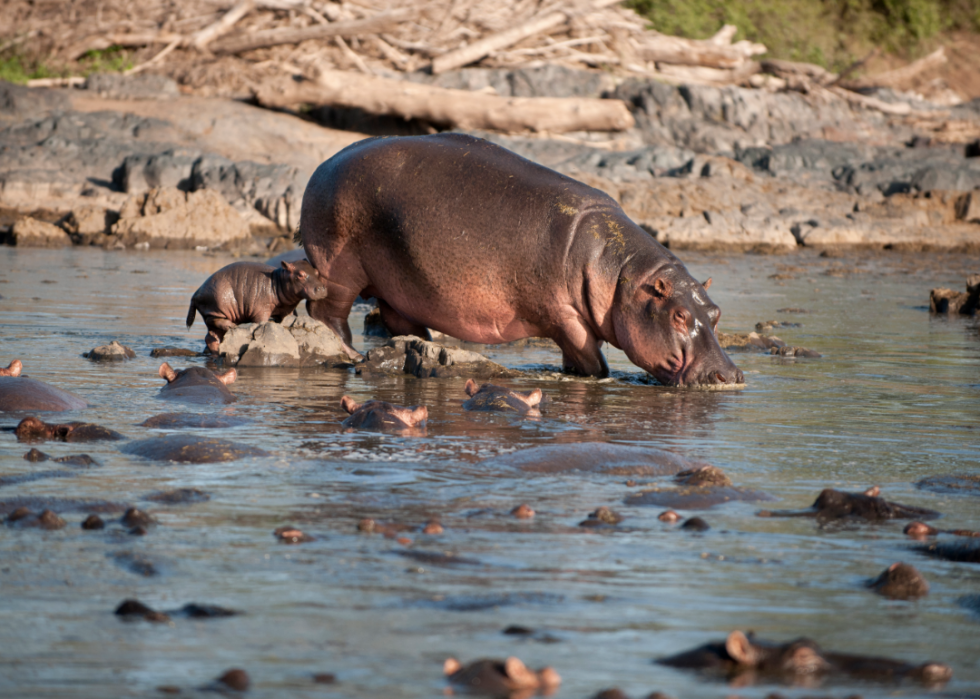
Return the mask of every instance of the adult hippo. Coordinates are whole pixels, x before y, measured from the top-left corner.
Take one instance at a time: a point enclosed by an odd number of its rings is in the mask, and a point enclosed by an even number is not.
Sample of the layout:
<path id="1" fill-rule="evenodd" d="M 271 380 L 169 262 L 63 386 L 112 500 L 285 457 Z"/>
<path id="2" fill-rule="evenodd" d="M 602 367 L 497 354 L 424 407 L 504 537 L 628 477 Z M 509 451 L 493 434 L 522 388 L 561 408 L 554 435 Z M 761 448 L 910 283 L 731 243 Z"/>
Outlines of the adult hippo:
<path id="1" fill-rule="evenodd" d="M 0 412 L 35 411 L 64 411 L 81 409 L 87 407 L 87 402 L 80 397 L 35 379 L 20 376 L 22 364 L 19 360 L 14 360 L 7 369 L 0 369 Z"/>
<path id="2" fill-rule="evenodd" d="M 377 298 L 382 318 L 394 335 L 426 335 L 428 327 L 471 342 L 496 344 L 534 336 L 551 338 L 561 347 L 565 370 L 591 376 L 608 376 L 608 367 L 600 349 L 603 341 L 623 350 L 631 361 L 668 385 L 743 383 L 743 375 L 719 346 L 714 331 L 721 313 L 704 292 L 711 280 L 702 285 L 691 276 L 679 260 L 634 223 L 610 196 L 530 161 L 485 140 L 457 134 L 363 140 L 343 150 L 317 168 L 304 194 L 300 233 L 308 258 L 327 281 L 328 299 L 309 304 L 311 315 L 329 325 L 342 337 L 354 357 L 347 317 L 357 295 Z"/>

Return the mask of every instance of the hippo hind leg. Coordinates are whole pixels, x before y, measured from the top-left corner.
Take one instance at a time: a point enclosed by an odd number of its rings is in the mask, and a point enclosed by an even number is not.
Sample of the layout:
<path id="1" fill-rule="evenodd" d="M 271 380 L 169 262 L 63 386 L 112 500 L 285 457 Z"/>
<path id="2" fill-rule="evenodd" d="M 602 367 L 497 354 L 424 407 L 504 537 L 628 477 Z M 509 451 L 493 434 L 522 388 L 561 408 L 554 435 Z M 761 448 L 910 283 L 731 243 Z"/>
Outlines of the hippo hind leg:
<path id="1" fill-rule="evenodd" d="M 214 355 L 218 355 L 220 345 L 227 331 L 237 327 L 235 323 L 223 317 L 209 316 L 204 316 L 204 320 L 209 332 L 205 337 L 205 342 L 208 350 Z"/>
<path id="2" fill-rule="evenodd" d="M 401 315 L 392 307 L 379 297 L 377 301 L 382 321 L 386 327 L 393 336 L 406 335 L 413 335 L 428 340 L 432 339 L 430 332 L 425 326 L 414 323 Z"/>

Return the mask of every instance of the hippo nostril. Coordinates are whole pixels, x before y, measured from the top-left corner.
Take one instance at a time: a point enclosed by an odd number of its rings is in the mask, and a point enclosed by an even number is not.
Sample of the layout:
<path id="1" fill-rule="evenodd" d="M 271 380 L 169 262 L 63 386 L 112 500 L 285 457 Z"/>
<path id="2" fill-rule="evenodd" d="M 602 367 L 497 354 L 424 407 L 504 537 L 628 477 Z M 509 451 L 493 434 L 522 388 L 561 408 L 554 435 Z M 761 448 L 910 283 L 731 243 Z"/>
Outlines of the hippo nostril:
<path id="1" fill-rule="evenodd" d="M 735 384 L 741 384 L 745 383 L 743 371 L 736 369 L 735 380 Z"/>
<path id="2" fill-rule="evenodd" d="M 713 378 L 717 380 L 713 383 L 719 383 L 723 384 L 728 382 L 726 378 L 720 371 L 715 373 Z"/>

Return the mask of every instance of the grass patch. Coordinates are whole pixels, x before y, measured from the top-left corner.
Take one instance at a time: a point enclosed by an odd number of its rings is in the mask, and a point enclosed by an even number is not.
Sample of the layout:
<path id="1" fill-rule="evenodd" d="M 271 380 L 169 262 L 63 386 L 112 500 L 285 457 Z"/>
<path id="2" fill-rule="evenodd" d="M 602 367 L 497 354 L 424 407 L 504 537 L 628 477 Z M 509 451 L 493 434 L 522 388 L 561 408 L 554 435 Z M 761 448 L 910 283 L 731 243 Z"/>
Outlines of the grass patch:
<path id="1" fill-rule="evenodd" d="M 5 56 L 0 56 L 0 80 L 21 84 L 26 84 L 29 80 L 45 78 L 61 78 L 76 75 L 87 76 L 94 73 L 121 73 L 133 67 L 132 51 L 116 46 L 105 49 L 89 51 L 81 57 L 73 70 L 70 66 L 55 67 L 50 65 L 42 58 L 31 58 L 23 54 L 15 53 Z"/>
<path id="2" fill-rule="evenodd" d="M 79 60 L 83 75 L 87 76 L 94 73 L 118 73 L 131 69 L 134 65 L 132 58 L 132 52 L 119 46 L 114 46 L 104 49 L 87 51 Z"/>
<path id="3" fill-rule="evenodd" d="M 840 70 L 876 47 L 911 58 L 924 54 L 930 47 L 929 42 L 940 33 L 951 30 L 980 31 L 980 0 L 628 0 L 626 4 L 650 20 L 654 29 L 663 33 L 701 39 L 709 37 L 725 24 L 733 24 L 739 28 L 736 40 L 747 39 L 765 44 L 769 50 L 768 57 L 815 63 L 831 70 Z"/>

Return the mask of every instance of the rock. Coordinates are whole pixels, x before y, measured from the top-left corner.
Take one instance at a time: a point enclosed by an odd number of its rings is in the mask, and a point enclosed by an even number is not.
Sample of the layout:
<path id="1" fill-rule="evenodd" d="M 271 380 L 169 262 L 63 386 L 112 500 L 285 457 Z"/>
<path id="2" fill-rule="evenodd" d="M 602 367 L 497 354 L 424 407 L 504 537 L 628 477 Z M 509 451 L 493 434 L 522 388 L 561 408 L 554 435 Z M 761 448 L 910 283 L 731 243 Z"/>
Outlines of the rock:
<path id="1" fill-rule="evenodd" d="M 357 366 L 358 373 L 369 372 L 401 374 L 406 373 L 421 378 L 442 378 L 463 376 L 484 379 L 519 376 L 520 372 L 508 369 L 475 352 L 458 348 L 448 347 L 413 336 L 398 336 L 390 339 L 384 347 L 374 348 L 367 352 L 366 361 Z"/>
<path id="2" fill-rule="evenodd" d="M 980 191 L 974 190 L 962 196 L 957 203 L 957 218 L 969 223 L 980 223 Z"/>
<path id="3" fill-rule="evenodd" d="M 216 191 L 206 190 L 187 193 L 171 187 L 157 187 L 127 200 L 120 211 L 120 220 L 112 226 L 112 235 L 126 247 L 145 242 L 152 248 L 183 249 L 201 246 L 216 248 L 249 241 L 250 233 L 247 223 Z"/>
<path id="4" fill-rule="evenodd" d="M 121 344 L 114 339 L 110 344 L 96 347 L 82 356 L 94 361 L 124 361 L 135 357 L 135 353 L 132 349 Z"/>
<path id="5" fill-rule="evenodd" d="M 78 206 L 71 211 L 62 222 L 64 228 L 76 243 L 102 242 L 101 236 L 108 234 L 112 226 L 118 219 L 118 212 L 99 206 Z"/>
<path id="6" fill-rule="evenodd" d="M 294 366 L 299 364 L 300 356 L 298 343 L 289 330 L 278 323 L 272 322 L 266 322 L 255 327 L 250 341 L 246 349 L 235 364 L 241 366 Z"/>
<path id="7" fill-rule="evenodd" d="M 190 184 L 193 168 L 202 155 L 198 149 L 169 149 L 161 153 L 145 155 L 141 154 L 127 156 L 122 164 L 120 176 L 123 190 L 128 194 L 134 195 L 143 193 L 155 188 L 176 188 L 185 192 L 191 189 Z"/>
<path id="8" fill-rule="evenodd" d="M 175 81 L 165 76 L 147 73 L 140 73 L 129 75 L 114 73 L 95 73 L 88 76 L 84 85 L 85 89 L 96 92 L 102 97 L 108 99 L 161 99 L 171 99 L 180 95 L 180 91 Z"/>
<path id="9" fill-rule="evenodd" d="M 283 326 L 287 327 L 297 343 L 302 364 L 318 364 L 330 361 L 345 361 L 346 357 L 341 339 L 328 327 L 323 323 L 308 316 L 298 316 L 294 315 L 284 319 Z"/>
<path id="10" fill-rule="evenodd" d="M 104 529 L 105 523 L 103 519 L 97 515 L 93 514 L 87 517 L 81 524 L 81 528 L 85 530 L 99 530 Z"/>
<path id="11" fill-rule="evenodd" d="M 289 315 L 281 324 L 270 321 L 262 324 L 243 324 L 226 332 L 219 348 L 219 353 L 227 364 L 243 366 L 313 366 L 333 361 L 347 361 L 340 338 L 326 325 L 307 316 Z"/>
<path id="12" fill-rule="evenodd" d="M 768 217 L 753 218 L 734 212 L 719 213 L 705 212 L 699 216 L 689 216 L 673 219 L 666 227 L 657 229 L 657 241 L 673 249 L 686 249 L 712 251 L 721 250 L 749 251 L 771 253 L 788 252 L 797 249 L 797 241 L 785 221 Z"/>
<path id="13" fill-rule="evenodd" d="M 22 217 L 13 224 L 12 235 L 14 245 L 21 247 L 36 247 L 46 248 L 70 246 L 72 242 L 67 233 L 57 226 L 29 217 Z"/>
<path id="14" fill-rule="evenodd" d="M 167 346 L 160 348 L 155 348 L 150 352 L 150 356 L 155 358 L 164 357 L 196 357 L 203 356 L 203 353 L 188 349 Z"/>

